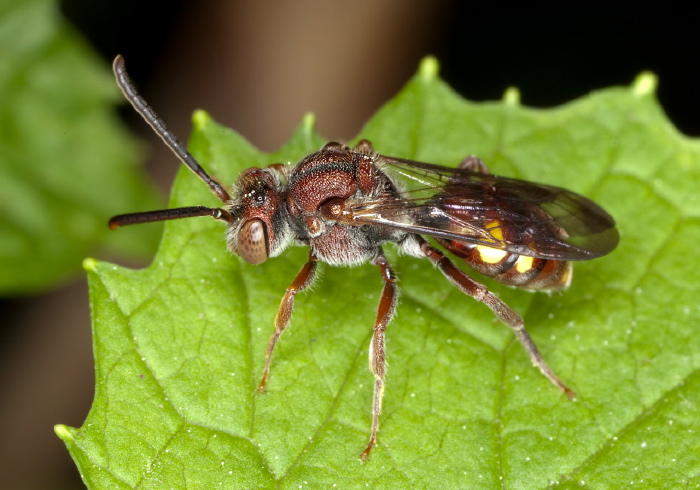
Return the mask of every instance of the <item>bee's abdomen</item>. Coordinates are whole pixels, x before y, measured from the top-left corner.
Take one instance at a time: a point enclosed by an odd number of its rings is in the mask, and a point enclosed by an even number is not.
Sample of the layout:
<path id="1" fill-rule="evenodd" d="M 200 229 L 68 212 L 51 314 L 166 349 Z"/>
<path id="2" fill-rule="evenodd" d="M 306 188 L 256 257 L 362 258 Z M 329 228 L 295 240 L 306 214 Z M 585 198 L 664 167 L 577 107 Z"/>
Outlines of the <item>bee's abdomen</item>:
<path id="1" fill-rule="evenodd" d="M 567 288 L 571 282 L 572 270 L 570 262 L 538 258 L 521 255 L 494 248 L 455 240 L 437 239 L 448 250 L 464 260 L 471 268 L 480 273 L 504 284 L 530 290 L 553 291 Z"/>

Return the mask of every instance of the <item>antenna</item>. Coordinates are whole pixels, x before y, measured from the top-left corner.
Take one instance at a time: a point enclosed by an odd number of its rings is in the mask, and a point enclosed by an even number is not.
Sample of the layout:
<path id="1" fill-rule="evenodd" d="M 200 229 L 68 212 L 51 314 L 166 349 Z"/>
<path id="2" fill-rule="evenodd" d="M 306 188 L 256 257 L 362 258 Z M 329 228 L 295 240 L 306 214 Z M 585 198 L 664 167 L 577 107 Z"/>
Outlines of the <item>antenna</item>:
<path id="1" fill-rule="evenodd" d="M 167 127 L 143 98 L 141 97 L 127 74 L 124 60 L 122 56 L 118 54 L 113 63 L 113 70 L 118 84 L 127 100 L 186 166 L 208 185 L 211 191 L 225 204 L 231 201 L 231 197 L 222 185 L 210 177 L 180 141 Z M 219 208 L 210 208 L 203 206 L 187 207 L 119 215 L 110 219 L 109 227 L 114 230 L 121 226 L 201 216 L 211 216 L 216 219 L 230 223 L 234 221 L 233 217 L 227 210 Z"/>
<path id="2" fill-rule="evenodd" d="M 222 185 L 210 177 L 174 134 L 170 131 L 162 120 L 139 94 L 127 74 L 124 60 L 122 56 L 118 54 L 113 63 L 113 70 L 118 84 L 127 99 L 136 110 L 162 139 L 165 143 L 180 159 L 186 165 L 202 180 L 209 186 L 211 190 L 224 204 L 232 199 Z"/>
<path id="3" fill-rule="evenodd" d="M 203 206 L 186 207 L 125 214 L 112 217 L 109 221 L 108 225 L 110 229 L 115 230 L 119 227 L 129 225 L 187 218 L 191 217 L 210 216 L 216 219 L 230 223 L 234 221 L 233 217 L 228 211 L 218 208 L 210 208 Z"/>

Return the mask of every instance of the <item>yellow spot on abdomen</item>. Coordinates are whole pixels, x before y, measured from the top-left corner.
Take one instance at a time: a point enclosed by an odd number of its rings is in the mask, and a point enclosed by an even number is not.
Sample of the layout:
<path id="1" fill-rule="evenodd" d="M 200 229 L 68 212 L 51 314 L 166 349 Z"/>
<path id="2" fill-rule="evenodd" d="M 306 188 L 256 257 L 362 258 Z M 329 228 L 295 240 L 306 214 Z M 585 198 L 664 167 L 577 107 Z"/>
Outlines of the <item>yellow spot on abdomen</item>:
<path id="1" fill-rule="evenodd" d="M 479 252 L 480 258 L 483 262 L 490 264 L 494 264 L 499 262 L 507 256 L 509 252 L 495 248 L 482 245 L 478 245 L 475 249 Z M 500 220 L 492 220 L 484 223 L 484 229 L 489 232 L 495 241 L 503 241 L 503 236 Z"/>
<path id="2" fill-rule="evenodd" d="M 569 287 L 571 282 L 573 271 L 572 263 L 568 262 L 565 264 L 560 277 L 560 288 L 565 289 Z"/>
<path id="3" fill-rule="evenodd" d="M 509 252 L 485 246 L 480 245 L 475 248 L 479 253 L 480 259 L 484 262 L 491 264 L 499 263 L 503 258 L 507 256 Z"/>
<path id="4" fill-rule="evenodd" d="M 518 273 L 524 273 L 530 270 L 533 267 L 534 257 L 524 256 L 521 255 L 516 262 L 515 268 Z"/>
<path id="5" fill-rule="evenodd" d="M 502 241 L 503 239 L 503 235 L 500 221 L 496 220 L 492 220 L 485 223 L 485 229 L 492 235 L 495 240 Z"/>

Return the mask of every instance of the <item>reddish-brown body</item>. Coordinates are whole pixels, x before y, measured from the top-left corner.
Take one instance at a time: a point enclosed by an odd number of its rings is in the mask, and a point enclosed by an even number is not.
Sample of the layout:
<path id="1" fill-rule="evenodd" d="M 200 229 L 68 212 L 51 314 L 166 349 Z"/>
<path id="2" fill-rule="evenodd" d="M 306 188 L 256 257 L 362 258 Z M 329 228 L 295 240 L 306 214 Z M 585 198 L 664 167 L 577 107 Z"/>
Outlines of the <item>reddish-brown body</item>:
<path id="1" fill-rule="evenodd" d="M 223 203 L 222 208 L 191 207 L 115 216 L 110 222 L 110 228 L 137 223 L 206 215 L 228 223 L 227 241 L 229 249 L 251 264 L 258 264 L 283 252 L 290 244 L 309 245 L 309 258 L 285 293 L 275 319 L 275 328 L 267 346 L 265 366 L 259 388 L 263 392 L 268 380 L 274 346 L 291 319 L 295 295 L 307 288 L 313 281 L 319 261 L 342 267 L 370 262 L 378 267 L 383 285 L 369 350 L 369 366 L 375 377 L 371 436 L 361 458 L 366 459 L 377 441 L 386 370 L 384 334 L 397 306 L 396 277 L 381 247 L 392 242 L 405 254 L 430 260 L 456 288 L 488 306 L 516 335 L 537 368 L 570 398 L 575 394 L 550 370 L 524 328 L 522 319 L 484 286 L 467 275 L 422 236 L 430 236 L 477 271 L 500 282 L 526 289 L 551 291 L 567 287 L 571 278 L 570 260 L 586 260 L 607 254 L 617 245 L 618 235 L 612 219 L 603 209 L 582 196 L 559 188 L 490 175 L 484 163 L 473 157 L 466 158 L 458 168 L 448 168 L 377 154 L 368 141 L 362 141 L 354 148 L 331 142 L 293 166 L 272 165 L 263 169 L 251 168 L 241 174 L 231 195 L 203 170 L 134 89 L 126 73 L 120 56 L 113 63 L 117 81 L 131 103 L 178 156 L 210 187 Z"/>

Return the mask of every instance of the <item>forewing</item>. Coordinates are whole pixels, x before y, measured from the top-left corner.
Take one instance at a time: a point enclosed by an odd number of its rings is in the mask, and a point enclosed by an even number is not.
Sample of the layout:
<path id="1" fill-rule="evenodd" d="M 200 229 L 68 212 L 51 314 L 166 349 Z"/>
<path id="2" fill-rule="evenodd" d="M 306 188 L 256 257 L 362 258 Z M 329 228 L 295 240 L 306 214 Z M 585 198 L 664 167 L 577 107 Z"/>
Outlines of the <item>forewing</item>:
<path id="1" fill-rule="evenodd" d="M 601 207 L 583 196 L 557 187 L 539 184 L 456 168 L 452 168 L 389 157 L 379 157 L 380 166 L 399 186 L 400 197 L 353 203 L 352 210 L 354 221 L 363 224 L 381 225 L 426 235 L 484 245 L 523 255 L 555 260 L 587 260 L 607 254 L 615 248 L 619 240 L 614 221 Z"/>

